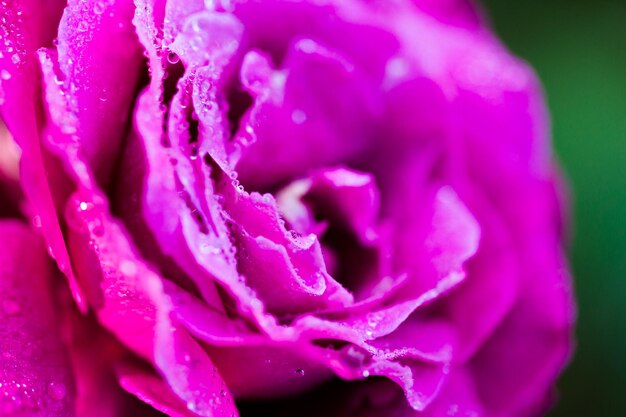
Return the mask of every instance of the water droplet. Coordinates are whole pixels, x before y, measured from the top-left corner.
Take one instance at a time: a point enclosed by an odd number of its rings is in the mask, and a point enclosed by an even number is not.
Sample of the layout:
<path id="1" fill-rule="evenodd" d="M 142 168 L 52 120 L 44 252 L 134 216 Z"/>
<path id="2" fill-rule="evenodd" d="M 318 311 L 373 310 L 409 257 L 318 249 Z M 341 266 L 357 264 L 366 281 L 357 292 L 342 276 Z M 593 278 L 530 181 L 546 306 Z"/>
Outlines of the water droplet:
<path id="1" fill-rule="evenodd" d="M 191 400 L 187 402 L 187 408 L 191 411 L 195 411 L 197 407 L 195 401 Z"/>
<path id="2" fill-rule="evenodd" d="M 300 125 L 307 121 L 307 115 L 301 110 L 297 109 L 292 112 L 291 117 L 292 120 L 295 124 Z"/>
<path id="3" fill-rule="evenodd" d="M 97 222 L 93 225 L 91 226 L 91 230 L 94 235 L 100 237 L 102 237 L 103 236 L 105 232 L 104 228 L 102 224 L 98 219 Z"/>
<path id="4" fill-rule="evenodd" d="M 297 369 L 295 372 L 297 376 L 304 376 L 305 372 L 304 369 Z"/>
<path id="5" fill-rule="evenodd" d="M 297 47 L 303 52 L 309 54 L 314 53 L 317 48 L 316 42 L 310 39 L 302 39 L 302 40 L 298 42 Z"/>
<path id="6" fill-rule="evenodd" d="M 61 129 L 62 132 L 69 135 L 77 133 L 76 132 L 76 127 L 71 124 L 64 124 Z"/>
<path id="7" fill-rule="evenodd" d="M 200 245 L 200 252 L 203 254 L 211 254 L 216 255 L 221 253 L 220 249 L 214 246 L 209 245 L 209 244 L 204 243 Z"/>
<path id="8" fill-rule="evenodd" d="M 125 260 L 120 263 L 120 271 L 124 274 L 128 276 L 132 276 L 136 275 L 137 271 L 137 266 L 134 261 L 129 260 Z"/>
<path id="9" fill-rule="evenodd" d="M 177 64 L 180 60 L 179 56 L 174 52 L 169 52 L 167 56 L 167 59 L 170 64 Z"/>
<path id="10" fill-rule="evenodd" d="M 2 303 L 2 309 L 5 314 L 10 315 L 14 315 L 18 314 L 21 310 L 21 307 L 19 303 L 14 299 L 5 299 Z"/>
<path id="11" fill-rule="evenodd" d="M 393 81 L 400 79 L 407 75 L 409 71 L 409 64 L 404 58 L 400 57 L 394 57 L 388 61 L 385 70 L 385 76 L 388 80 Z"/>
<path id="12" fill-rule="evenodd" d="M 80 32 L 84 32 L 88 30 L 88 26 L 87 22 L 83 21 L 81 21 L 78 25 L 78 31 Z"/>
<path id="13" fill-rule="evenodd" d="M 8 71 L 3 69 L 0 73 L 0 78 L 1 76 L 2 80 L 9 80 L 11 77 L 11 75 Z"/>
<path id="14" fill-rule="evenodd" d="M 20 58 L 18 54 L 13 54 L 11 58 L 12 63 L 17 65 L 20 61 Z"/>
<path id="15" fill-rule="evenodd" d="M 372 328 L 372 329 L 376 328 L 381 318 L 374 314 L 368 314 L 367 318 L 367 322 L 368 326 Z"/>
<path id="16" fill-rule="evenodd" d="M 192 160 L 196 160 L 198 157 L 199 150 L 197 145 L 193 145 L 190 149 L 190 159 Z"/>
<path id="17" fill-rule="evenodd" d="M 80 202 L 79 206 L 80 210 L 85 211 L 89 209 L 91 205 L 89 203 L 85 202 Z"/>
<path id="18" fill-rule="evenodd" d="M 101 1 L 97 2 L 96 3 L 93 10 L 96 15 L 100 15 L 105 12 L 106 5 Z"/>
<path id="19" fill-rule="evenodd" d="M 42 223 L 41 218 L 39 215 L 35 215 L 32 219 L 32 223 L 35 228 L 40 228 L 42 227 Z"/>
<path id="20" fill-rule="evenodd" d="M 51 382 L 50 384 L 49 382 L 47 389 L 48 395 L 52 398 L 56 400 L 60 400 L 64 398 L 66 395 L 67 391 L 65 386 L 63 383 L 59 383 Z"/>
<path id="21" fill-rule="evenodd" d="M 222 397 L 226 397 L 227 394 L 225 390 L 220 390 L 220 396 Z"/>
<path id="22" fill-rule="evenodd" d="M 366 378 L 370 376 L 370 372 L 368 370 L 364 370 L 362 373 L 362 375 L 365 379 Z"/>

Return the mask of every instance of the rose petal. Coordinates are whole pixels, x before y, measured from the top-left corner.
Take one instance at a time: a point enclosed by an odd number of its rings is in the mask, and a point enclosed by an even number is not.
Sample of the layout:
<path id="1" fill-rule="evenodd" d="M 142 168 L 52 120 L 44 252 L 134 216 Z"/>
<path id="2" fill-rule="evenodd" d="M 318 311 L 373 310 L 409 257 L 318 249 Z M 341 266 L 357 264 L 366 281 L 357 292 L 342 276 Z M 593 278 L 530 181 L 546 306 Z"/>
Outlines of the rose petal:
<path id="1" fill-rule="evenodd" d="M 171 304 L 162 290 L 161 278 L 143 262 L 131 245 L 127 235 L 117 222 L 113 221 L 103 208 L 103 204 L 97 195 L 84 191 L 73 199 L 76 208 L 69 212 L 73 229 L 70 240 L 74 261 L 79 275 L 90 286 L 90 292 L 98 297 L 94 303 L 99 321 L 113 333 L 126 345 L 145 358 L 154 361 L 173 391 L 185 401 L 189 410 L 199 415 L 231 415 L 235 410 L 231 400 L 219 394 L 215 387 L 225 388 L 216 369 L 211 367 L 210 359 L 193 340 L 188 333 L 170 322 Z M 209 368 L 216 372 L 207 373 Z"/>
<path id="2" fill-rule="evenodd" d="M 285 72 L 275 71 L 267 88 L 277 91 L 263 96 L 251 111 L 252 117 L 240 135 L 250 135 L 244 131 L 252 129 L 256 141 L 249 146 L 237 166 L 241 182 L 252 189 L 260 189 L 281 181 L 288 180 L 312 168 L 335 165 L 352 158 L 367 145 L 377 113 L 375 94 L 365 77 L 354 64 L 336 51 L 328 49 L 311 39 L 295 40 L 284 63 Z M 326 85 L 334 85 L 337 90 L 330 92 Z M 270 167 L 265 164 L 269 157 L 273 162 Z M 338 113 L 343 115 L 339 124 L 336 119 Z M 263 176 L 255 175 L 261 170 L 265 172 Z M 292 137 L 297 137 L 299 141 L 292 141 Z"/>
<path id="3" fill-rule="evenodd" d="M 61 231 L 55 207 L 55 197 L 50 193 L 49 182 L 53 182 L 57 179 L 56 171 L 52 168 L 50 178 L 46 174 L 46 167 L 50 162 L 47 153 L 40 145 L 39 121 L 42 116 L 39 112 L 39 78 L 34 52 L 37 48 L 47 45 L 51 40 L 63 7 L 63 2 L 46 2 L 45 6 L 27 1 L 10 3 L 6 8 L 6 18 L 0 27 L 3 32 L 2 57 L 0 64 L 3 77 L 1 90 L 3 96 L 0 104 L 3 120 L 22 151 L 22 157 L 20 165 L 21 179 L 25 193 L 32 205 L 37 219 L 36 223 L 41 224 L 43 234 L 48 245 L 48 250 L 67 277 L 75 299 L 82 309 L 86 308 L 83 295 L 74 277 L 66 246 Z"/>
<path id="4" fill-rule="evenodd" d="M 57 322 L 53 298 L 53 272 L 40 239 L 23 224 L 13 221 L 1 221 L 0 228 L 2 237 L 0 253 L 0 340 L 0 386 L 3 393 L 0 399 L 0 414 L 7 416 L 75 416 L 74 404 L 75 390 L 72 370 Z"/>
<path id="5" fill-rule="evenodd" d="M 126 128 L 132 103 L 140 73 L 141 51 L 131 20 L 134 12 L 134 4 L 130 0 L 111 2 L 104 2 L 99 0 L 77 1 L 70 0 L 59 25 L 58 40 L 59 77 L 66 94 L 66 104 L 69 111 L 76 118 L 75 133 L 72 129 L 72 122 L 66 118 L 58 122 L 68 135 L 76 134 L 79 139 L 81 151 L 88 165 L 92 168 L 94 175 L 105 188 L 109 180 L 112 167 Z"/>
<path id="6" fill-rule="evenodd" d="M 141 400 L 170 417 L 183 417 L 196 416 L 196 414 L 186 409 L 186 407 L 179 398 L 175 396 L 163 381 L 156 375 L 139 367 L 125 364 L 116 368 L 118 378 L 121 386 L 128 392 L 134 395 Z"/>

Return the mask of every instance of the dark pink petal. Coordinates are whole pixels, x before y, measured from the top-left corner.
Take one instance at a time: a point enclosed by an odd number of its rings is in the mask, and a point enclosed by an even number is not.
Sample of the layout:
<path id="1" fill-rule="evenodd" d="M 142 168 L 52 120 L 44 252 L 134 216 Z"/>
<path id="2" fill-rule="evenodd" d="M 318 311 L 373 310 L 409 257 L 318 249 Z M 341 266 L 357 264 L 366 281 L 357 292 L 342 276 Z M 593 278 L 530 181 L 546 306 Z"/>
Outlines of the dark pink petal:
<path id="1" fill-rule="evenodd" d="M 38 416 L 63 417 L 75 415 L 74 403 L 75 395 L 74 379 L 66 348 L 61 339 L 61 330 L 54 304 L 53 270 L 40 238 L 22 224 L 14 221 L 2 221 L 0 225 L 0 312 L 0 352 L 0 413 L 4 416 Z"/>
<path id="2" fill-rule="evenodd" d="M 64 327 L 64 334 L 67 340 L 76 380 L 76 416 L 81 417 L 129 417 L 138 415 L 147 417 L 159 414 L 122 389 L 114 370 L 119 362 L 128 359 L 129 353 L 112 335 L 99 326 L 94 317 L 81 315 L 69 303 L 71 298 L 67 295 L 65 299 L 68 303 L 65 307 L 63 323 Z"/>
<path id="3" fill-rule="evenodd" d="M 237 398 L 250 399 L 268 399 L 299 394 L 320 384 L 333 376 L 333 372 L 328 367 L 327 360 L 320 351 L 304 343 L 279 343 L 266 340 L 256 344 L 251 343 L 245 346 L 220 348 L 216 347 L 207 348 L 210 355 L 218 366 L 228 386 Z"/>
<path id="4" fill-rule="evenodd" d="M 213 417 L 230 417 L 238 415 L 234 400 L 218 369 L 202 346 L 181 326 L 170 320 L 171 312 L 173 306 L 167 299 L 159 282 L 153 281 L 147 290 L 160 307 L 157 317 L 155 339 L 155 365 L 163 376 L 174 393 L 185 403 L 188 410 L 200 416 Z"/>
<path id="5" fill-rule="evenodd" d="M 231 399 L 220 394 L 221 390 L 226 389 L 210 359 L 185 330 L 180 329 L 169 320 L 172 306 L 162 289 L 162 278 L 142 261 L 122 227 L 107 214 L 98 195 L 83 191 L 70 201 L 75 204 L 67 211 L 73 229 L 70 241 L 77 272 L 87 287 L 99 321 L 127 346 L 143 357 L 155 363 L 173 391 L 186 402 L 189 410 L 201 416 L 216 415 L 230 416 L 235 410 Z"/>
<path id="6" fill-rule="evenodd" d="M 155 375 L 144 369 L 130 365 L 117 367 L 117 372 L 120 385 L 127 391 L 146 403 L 170 417 L 185 417 L 197 415 L 187 410 L 185 405 L 171 391 L 159 376 Z"/>
<path id="7" fill-rule="evenodd" d="M 2 78 L 0 106 L 3 120 L 22 151 L 22 157 L 20 167 L 22 184 L 26 195 L 31 203 L 34 216 L 33 221 L 41 227 L 48 246 L 48 250 L 67 277 L 74 297 L 81 308 L 86 307 L 83 295 L 74 277 L 65 242 L 60 227 L 55 206 L 56 198 L 50 191 L 49 183 L 54 182 L 58 175 L 53 171 L 47 176 L 46 164 L 50 163 L 47 153 L 41 146 L 39 130 L 43 117 L 39 110 L 40 83 L 35 52 L 38 47 L 45 46 L 52 40 L 63 6 L 62 2 L 47 2 L 43 8 L 38 2 L 22 1 L 14 1 L 5 7 L 6 16 L 1 25 L 3 41 L 0 62 Z"/>
<path id="8" fill-rule="evenodd" d="M 475 384 L 470 374 L 467 370 L 461 368 L 452 370 L 446 383 L 440 394 L 437 398 L 427 409 L 425 415 L 431 417 L 465 416 L 480 417 L 490 416 L 492 414 L 487 414 L 482 404 L 482 401 L 476 390 Z"/>
<path id="9" fill-rule="evenodd" d="M 327 210 L 326 217 L 330 220 L 349 228 L 364 244 L 374 241 L 377 237 L 376 224 L 379 215 L 380 195 L 373 176 L 345 168 L 322 169 L 312 175 L 309 194 L 310 198 L 316 200 L 323 210 Z"/>
<path id="10" fill-rule="evenodd" d="M 131 0 L 117 1 L 113 3 L 94 0 L 82 1 L 70 0 L 65 10 L 59 26 L 58 39 L 58 72 L 54 81 L 62 84 L 60 88 L 64 93 L 66 114 L 52 114 L 52 119 L 68 137 L 56 139 L 76 141 L 87 164 L 91 167 L 95 177 L 105 188 L 109 181 L 112 167 L 126 128 L 140 73 L 141 55 L 140 45 L 131 22 L 135 6 Z"/>
<path id="11" fill-rule="evenodd" d="M 23 203 L 23 192 L 19 184 L 19 160 L 21 152 L 5 125 L 0 120 L 0 198 L 2 202 L 0 205 L 0 217 L 19 217 L 19 208 Z"/>

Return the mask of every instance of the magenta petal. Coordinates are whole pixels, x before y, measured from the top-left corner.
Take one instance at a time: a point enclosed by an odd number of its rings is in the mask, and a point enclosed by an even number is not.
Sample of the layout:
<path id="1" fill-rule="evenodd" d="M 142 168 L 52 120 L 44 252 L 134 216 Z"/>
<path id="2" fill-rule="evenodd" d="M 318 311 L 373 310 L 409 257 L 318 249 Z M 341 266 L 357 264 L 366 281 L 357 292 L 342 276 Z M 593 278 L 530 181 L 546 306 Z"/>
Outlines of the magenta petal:
<path id="1" fill-rule="evenodd" d="M 145 358 L 154 362 L 174 392 L 186 402 L 189 410 L 201 416 L 225 415 L 229 417 L 235 410 L 231 399 L 221 394 L 221 389 L 226 389 L 207 355 L 186 331 L 171 324 L 170 319 L 172 305 L 162 290 L 162 278 L 143 262 L 129 242 L 128 236 L 117 222 L 113 221 L 103 209 L 103 204 L 97 196 L 83 192 L 70 201 L 74 203 L 67 212 L 74 231 L 70 240 L 77 271 L 89 289 L 99 321 L 113 333 L 126 345 Z"/>
<path id="2" fill-rule="evenodd" d="M 129 415 L 154 416 L 156 411 L 152 412 L 132 395 L 127 393 L 120 387 L 114 369 L 119 361 L 126 359 L 130 356 L 127 350 L 109 333 L 100 327 L 93 316 L 84 316 L 75 311 L 69 303 L 65 307 L 64 334 L 67 339 L 76 378 L 76 417 L 117 417 Z"/>
<path id="3" fill-rule="evenodd" d="M 317 172 L 312 176 L 312 183 L 309 193 L 312 199 L 317 197 L 321 200 L 320 204 L 327 210 L 331 211 L 330 215 L 340 224 L 346 225 L 364 243 L 370 242 L 377 238 L 376 221 L 379 214 L 380 196 L 373 176 L 345 168 L 335 168 L 333 169 L 324 169 Z"/>
<path id="4" fill-rule="evenodd" d="M 165 378 L 171 388 L 186 404 L 187 409 L 200 416 L 213 417 L 230 417 L 238 415 L 233 399 L 217 368 L 201 345 L 180 326 L 170 320 L 170 310 L 172 306 L 165 296 L 159 283 L 154 282 L 149 289 L 152 296 L 160 306 L 156 327 L 155 341 L 155 363 L 160 372 Z"/>
<path id="5" fill-rule="evenodd" d="M 513 306 L 517 294 L 520 276 L 513 243 L 501 216 L 486 203 L 477 206 L 478 195 L 473 194 L 474 203 L 473 208 L 481 226 L 481 244 L 476 254 L 466 265 L 467 279 L 450 297 L 446 304 L 459 335 L 459 343 L 455 358 L 455 362 L 463 362 L 472 356 L 493 332 Z"/>
<path id="6" fill-rule="evenodd" d="M 482 20 L 473 1 L 469 0 L 413 0 L 417 7 L 426 13 L 447 24 L 457 25 L 467 29 L 481 29 Z"/>
<path id="7" fill-rule="evenodd" d="M 126 0 L 109 3 L 94 0 L 82 1 L 70 0 L 59 25 L 58 40 L 58 58 L 59 74 L 57 78 L 63 85 L 68 115 L 59 120 L 54 120 L 65 134 L 76 135 L 72 140 L 77 140 L 86 163 L 91 167 L 95 177 L 106 186 L 110 178 L 112 167 L 126 128 L 141 69 L 141 49 L 131 21 L 135 7 L 131 0 Z M 76 118 L 75 123 L 70 118 Z"/>
<path id="8" fill-rule="evenodd" d="M 162 379 L 146 370 L 130 365 L 124 365 L 117 368 L 117 374 L 119 382 L 123 389 L 170 417 L 185 417 L 196 416 L 196 414 L 186 408 L 185 404 L 177 397 L 172 392 Z"/>
<path id="9" fill-rule="evenodd" d="M 55 207 L 55 196 L 50 192 L 49 183 L 54 181 L 55 177 L 54 173 L 48 177 L 46 171 L 47 153 L 41 148 L 39 126 L 43 114 L 39 114 L 39 78 L 36 61 L 35 50 L 51 41 L 63 4 L 56 2 L 47 2 L 45 7 L 29 2 L 12 3 L 6 7 L 6 19 L 2 21 L 3 38 L 1 66 L 0 70 L 4 75 L 2 83 L 3 96 L 0 104 L 3 120 L 23 152 L 20 164 L 21 180 L 26 195 L 32 205 L 37 225 L 40 224 L 50 253 L 55 259 L 59 267 L 67 276 L 74 298 L 82 309 L 86 308 L 84 297 L 74 277 Z M 29 19 L 22 18 L 27 14 L 33 18 Z M 34 24 L 44 22 L 40 25 Z"/>
<path id="10" fill-rule="evenodd" d="M 270 184 L 290 179 L 310 169 L 336 165 L 354 156 L 365 148 L 371 135 L 373 122 L 377 113 L 375 94 L 365 77 L 354 64 L 338 52 L 327 48 L 311 39 L 295 39 L 285 60 L 284 71 L 275 71 L 271 78 L 269 88 L 273 91 L 259 101 L 258 107 L 252 110 L 253 119 L 248 123 L 253 126 L 256 139 L 245 152 L 237 167 L 242 183 L 254 189 L 263 188 Z M 327 89 L 327 85 L 336 85 L 334 92 Z M 267 166 L 266 160 L 273 160 L 272 166 Z M 342 119 L 337 121 L 336 114 L 342 114 Z M 265 172 L 262 177 L 254 173 Z M 299 141 L 292 141 L 292 137 L 297 137 Z"/>
<path id="11" fill-rule="evenodd" d="M 208 348 L 211 355 L 223 375 L 226 382 L 237 398 L 252 399 L 268 399 L 299 394 L 331 378 L 333 373 L 323 363 L 324 359 L 318 351 L 304 343 L 278 343 L 267 341 L 256 344 L 251 344 L 246 346 L 221 348 L 212 347 Z"/>
<path id="12" fill-rule="evenodd" d="M 68 202 L 67 215 L 71 230 L 69 238 L 71 252 L 76 272 L 101 323 L 118 337 L 121 341 L 147 360 L 153 357 L 154 322 L 157 308 L 142 289 L 142 282 L 161 279 L 149 267 L 142 262 L 119 223 L 113 220 L 105 210 L 104 202 L 94 193 L 90 193 L 85 190 L 73 196 Z"/>
<path id="13" fill-rule="evenodd" d="M 472 379 L 470 373 L 466 370 L 461 368 L 452 370 L 445 385 L 437 399 L 429 406 L 427 416 L 432 417 L 465 416 L 482 417 L 493 415 L 486 413 L 481 400 L 476 390 L 475 383 Z"/>
<path id="14" fill-rule="evenodd" d="M 62 341 L 53 299 L 53 275 L 51 265 L 39 237 L 19 223 L 4 221 L 0 223 L 0 233 L 2 237 L 0 253 L 0 307 L 0 349 L 2 353 L 0 360 L 0 383 L 4 395 L 0 397 L 0 413 L 4 416 L 39 416 L 62 417 L 75 415 L 74 405 L 75 391 L 73 374 L 65 346 Z"/>
<path id="15" fill-rule="evenodd" d="M 571 331 L 573 316 L 569 278 L 559 254 L 546 252 L 537 265 L 539 269 L 528 271 L 525 277 L 528 280 L 512 310 L 472 363 L 471 368 L 476 380 L 477 389 L 483 399 L 486 408 L 491 410 L 497 415 L 509 415 L 514 412 L 518 413 L 543 412 L 546 405 L 545 398 L 571 352 Z"/>

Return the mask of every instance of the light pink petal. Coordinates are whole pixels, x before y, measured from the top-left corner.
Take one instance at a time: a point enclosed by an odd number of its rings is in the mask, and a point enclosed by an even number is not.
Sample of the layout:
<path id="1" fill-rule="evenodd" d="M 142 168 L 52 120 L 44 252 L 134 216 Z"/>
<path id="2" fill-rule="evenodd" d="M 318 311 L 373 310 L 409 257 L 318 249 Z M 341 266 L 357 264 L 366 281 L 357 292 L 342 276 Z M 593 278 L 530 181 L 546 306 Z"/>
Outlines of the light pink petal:
<path id="1" fill-rule="evenodd" d="M 274 183 L 292 179 L 310 169 L 331 166 L 347 161 L 365 148 L 373 130 L 370 124 L 374 122 L 377 112 L 375 93 L 360 69 L 337 51 L 329 49 L 310 38 L 296 38 L 289 50 L 282 68 L 274 72 L 268 81 L 270 91 L 259 98 L 251 112 L 251 117 L 239 134 L 250 136 L 246 131 L 252 128 L 255 141 L 248 146 L 237 166 L 241 183 L 253 189 L 260 189 Z M 270 167 L 263 162 L 271 159 L 273 163 Z M 331 93 L 327 85 L 337 86 Z M 343 114 L 339 122 L 336 114 Z M 257 172 L 265 172 L 260 177 Z"/>

